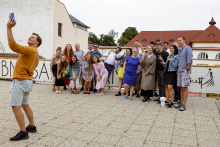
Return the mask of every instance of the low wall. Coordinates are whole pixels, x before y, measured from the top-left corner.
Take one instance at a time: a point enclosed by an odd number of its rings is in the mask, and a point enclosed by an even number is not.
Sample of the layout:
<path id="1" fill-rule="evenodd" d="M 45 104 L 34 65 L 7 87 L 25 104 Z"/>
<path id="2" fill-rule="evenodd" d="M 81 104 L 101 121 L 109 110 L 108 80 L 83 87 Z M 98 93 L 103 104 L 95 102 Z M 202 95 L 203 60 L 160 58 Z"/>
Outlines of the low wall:
<path id="1" fill-rule="evenodd" d="M 190 93 L 191 92 L 204 93 L 214 93 L 219 94 L 220 92 L 220 75 L 219 77 L 220 70 L 220 66 L 195 66 L 195 64 L 192 68 L 191 80 L 191 84 L 189 88 Z M 33 80 L 34 80 L 39 83 L 51 83 L 52 81 L 52 74 L 50 71 L 50 60 L 40 60 L 38 66 L 35 70 L 34 77 L 33 75 Z M 0 79 L 11 79 L 11 78 L 13 74 L 13 70 L 17 59 L 0 58 Z M 114 70 L 111 75 L 108 81 L 106 86 L 109 86 L 114 87 L 118 86 L 118 81 L 117 74 Z"/>

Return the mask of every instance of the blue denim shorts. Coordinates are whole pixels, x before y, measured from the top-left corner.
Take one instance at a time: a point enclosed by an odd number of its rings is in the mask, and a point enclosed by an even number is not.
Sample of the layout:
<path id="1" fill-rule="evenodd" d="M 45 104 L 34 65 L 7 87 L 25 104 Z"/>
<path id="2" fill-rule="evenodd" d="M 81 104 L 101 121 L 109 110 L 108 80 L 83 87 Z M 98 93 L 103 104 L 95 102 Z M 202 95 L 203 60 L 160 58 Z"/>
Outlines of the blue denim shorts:
<path id="1" fill-rule="evenodd" d="M 13 80 L 12 85 L 10 91 L 10 106 L 15 106 L 28 105 L 29 103 L 29 92 L 31 92 L 33 87 L 33 81 L 31 80 L 24 80 L 20 81 L 16 80 Z"/>

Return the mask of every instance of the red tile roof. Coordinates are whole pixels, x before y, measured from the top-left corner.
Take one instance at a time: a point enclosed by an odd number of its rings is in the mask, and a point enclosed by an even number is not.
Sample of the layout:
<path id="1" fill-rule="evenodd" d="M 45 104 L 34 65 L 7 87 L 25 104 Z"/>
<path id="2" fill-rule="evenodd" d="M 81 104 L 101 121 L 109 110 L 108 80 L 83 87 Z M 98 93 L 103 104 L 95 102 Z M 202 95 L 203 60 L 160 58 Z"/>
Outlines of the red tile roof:
<path id="1" fill-rule="evenodd" d="M 215 23 L 213 17 L 210 23 L 210 26 L 205 30 L 188 30 L 170 31 L 142 31 L 137 35 L 129 42 L 124 46 L 129 47 L 134 46 L 136 40 L 139 40 L 142 44 L 143 47 L 146 47 L 150 42 L 151 41 L 157 42 L 158 41 L 165 42 L 163 41 L 168 41 L 170 46 L 173 42 L 176 42 L 179 36 L 184 36 L 186 39 L 186 44 L 190 46 L 192 46 L 192 42 L 211 42 L 209 41 L 214 42 L 220 41 L 220 30 L 215 26 L 214 25 Z M 213 37 L 211 33 L 215 34 L 214 35 Z M 161 37 L 161 41 L 160 39 Z M 209 35 L 211 36 L 208 36 Z"/>
<path id="2" fill-rule="evenodd" d="M 215 25 L 216 23 L 212 17 L 212 20 L 209 22 L 210 26 L 202 32 L 195 38 L 191 41 L 194 42 L 220 42 L 220 31 Z"/>

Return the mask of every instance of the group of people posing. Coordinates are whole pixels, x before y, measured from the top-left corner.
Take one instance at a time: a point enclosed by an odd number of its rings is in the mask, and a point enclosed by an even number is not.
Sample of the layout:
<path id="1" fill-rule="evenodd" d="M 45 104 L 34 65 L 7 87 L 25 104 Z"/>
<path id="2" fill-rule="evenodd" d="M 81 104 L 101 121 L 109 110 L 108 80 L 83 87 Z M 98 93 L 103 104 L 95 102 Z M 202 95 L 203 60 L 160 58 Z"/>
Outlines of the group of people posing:
<path id="1" fill-rule="evenodd" d="M 159 90 L 159 98 L 153 100 L 160 103 L 160 97 L 166 97 L 166 103 L 168 108 L 175 107 L 182 111 L 186 110 L 186 103 L 188 95 L 188 87 L 190 84 L 190 77 L 192 61 L 192 51 L 191 47 L 187 46 L 185 42 L 185 37 L 179 36 L 178 42 L 174 42 L 170 47 L 168 42 L 153 42 L 152 40 L 145 50 L 137 39 L 133 47 L 126 50 L 123 55 L 120 54 L 121 50 L 121 47 L 117 47 L 115 51 L 111 51 L 105 61 L 102 57 L 102 55 L 98 50 L 99 45 L 89 42 L 89 48 L 86 50 L 81 50 L 79 44 L 75 44 L 75 51 L 70 44 L 67 44 L 63 52 L 58 48 L 51 61 L 51 70 L 54 76 L 53 85 L 53 91 L 57 94 L 61 93 L 61 85 L 66 89 L 66 85 L 71 85 L 71 94 L 78 94 L 79 92 L 84 90 L 84 94 L 90 94 L 91 91 L 97 92 L 97 95 L 104 95 L 104 89 L 108 79 L 114 68 L 118 76 L 119 80 L 118 91 L 114 96 L 120 96 L 123 83 L 124 85 L 124 91 L 125 99 L 133 100 L 134 90 L 138 97 L 143 96 L 143 102 L 150 102 L 153 95 L 158 96 L 156 92 L 158 86 Z M 82 86 L 79 90 L 79 81 L 82 80 Z M 169 101 L 171 97 L 171 102 Z"/>

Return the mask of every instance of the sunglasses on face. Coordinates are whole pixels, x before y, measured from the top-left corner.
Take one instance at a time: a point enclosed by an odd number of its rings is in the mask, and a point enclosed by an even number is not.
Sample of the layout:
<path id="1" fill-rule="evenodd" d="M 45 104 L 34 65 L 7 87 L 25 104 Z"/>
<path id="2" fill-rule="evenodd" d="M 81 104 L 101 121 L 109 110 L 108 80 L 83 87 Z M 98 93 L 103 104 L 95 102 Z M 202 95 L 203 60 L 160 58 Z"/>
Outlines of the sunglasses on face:
<path id="1" fill-rule="evenodd" d="M 99 46 L 94 46 L 96 48 Z"/>

